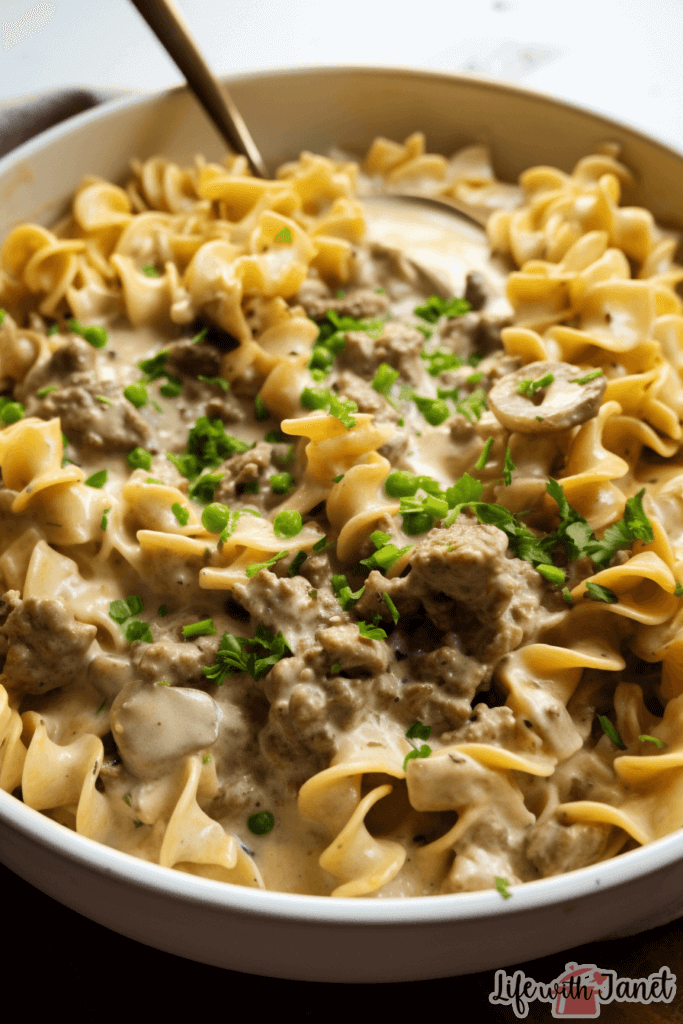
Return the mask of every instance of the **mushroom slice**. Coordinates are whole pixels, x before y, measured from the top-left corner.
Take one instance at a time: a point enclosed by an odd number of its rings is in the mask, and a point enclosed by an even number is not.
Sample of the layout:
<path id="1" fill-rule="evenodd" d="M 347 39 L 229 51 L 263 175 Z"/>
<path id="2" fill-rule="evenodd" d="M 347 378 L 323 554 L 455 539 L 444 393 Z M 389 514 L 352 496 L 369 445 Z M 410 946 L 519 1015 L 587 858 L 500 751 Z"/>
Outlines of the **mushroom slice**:
<path id="1" fill-rule="evenodd" d="M 510 431 L 539 434 L 563 430 L 580 424 L 596 415 L 608 382 L 604 375 L 592 376 L 596 371 L 563 362 L 539 361 L 528 364 L 499 380 L 488 394 L 488 404 L 500 423 Z"/>
<path id="2" fill-rule="evenodd" d="M 155 684 L 139 684 L 132 682 L 124 688 L 113 703 L 111 713 L 112 734 L 125 765 L 138 777 L 153 777 L 161 775 L 184 757 L 211 746 L 216 740 L 222 715 L 220 708 L 208 694 L 196 689 Z"/>

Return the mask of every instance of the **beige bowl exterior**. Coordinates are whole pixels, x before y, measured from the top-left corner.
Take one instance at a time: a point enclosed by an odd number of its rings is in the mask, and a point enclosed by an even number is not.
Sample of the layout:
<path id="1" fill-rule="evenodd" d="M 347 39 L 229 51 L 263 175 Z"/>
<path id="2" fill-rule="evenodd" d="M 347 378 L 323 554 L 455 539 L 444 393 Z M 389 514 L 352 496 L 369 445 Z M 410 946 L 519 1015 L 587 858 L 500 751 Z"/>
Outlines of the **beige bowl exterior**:
<path id="1" fill-rule="evenodd" d="M 0 861 L 47 894 L 100 924 L 159 949 L 217 966 L 282 978 L 337 982 L 410 981 L 494 969 L 616 934 L 631 934 L 683 915 L 683 832 L 598 865 L 514 888 L 508 901 L 493 891 L 401 900 L 343 900 L 263 892 L 205 880 L 137 860 L 74 834 L 0 791 Z M 271 169 L 305 149 L 321 153 L 334 145 L 361 155 L 378 133 L 400 140 L 419 128 L 426 133 L 429 151 L 447 153 L 479 141 L 491 145 L 498 175 L 508 181 L 533 164 L 550 164 L 569 171 L 578 159 L 606 140 L 621 143 L 623 160 L 636 173 L 636 187 L 625 201 L 648 207 L 663 224 L 683 228 L 683 157 L 664 145 L 606 118 L 528 91 L 470 77 L 392 69 L 332 68 L 276 72 L 230 79 L 228 85 Z M 159 153 L 187 162 L 199 151 L 210 159 L 222 156 L 224 146 L 192 97 L 182 88 L 89 111 L 45 133 L 0 161 L 0 238 L 16 223 L 30 219 L 48 226 L 64 213 L 80 178 L 89 172 L 123 182 L 131 156 L 143 158 Z"/>

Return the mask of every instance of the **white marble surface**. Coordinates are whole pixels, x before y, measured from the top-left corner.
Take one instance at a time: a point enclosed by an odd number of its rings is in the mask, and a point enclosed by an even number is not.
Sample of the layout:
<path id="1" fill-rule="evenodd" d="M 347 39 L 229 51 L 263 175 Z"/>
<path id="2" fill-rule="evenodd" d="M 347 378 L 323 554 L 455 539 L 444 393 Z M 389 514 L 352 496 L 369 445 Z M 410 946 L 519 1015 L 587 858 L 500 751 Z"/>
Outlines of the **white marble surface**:
<path id="1" fill-rule="evenodd" d="M 449 0 L 347 0 L 341 5 L 319 0 L 177 0 L 200 45 L 219 73 L 289 66 L 327 64 L 405 65 L 444 70 L 469 70 L 532 87 L 600 111 L 640 128 L 683 150 L 683 85 L 680 68 L 680 45 L 683 38 L 683 0 L 574 0 L 569 4 L 539 0 Z M 60 0 L 38 3 L 33 0 L 0 0 L 0 105 L 18 97 L 64 86 L 91 86 L 152 91 L 181 82 L 181 76 L 128 0 Z"/>

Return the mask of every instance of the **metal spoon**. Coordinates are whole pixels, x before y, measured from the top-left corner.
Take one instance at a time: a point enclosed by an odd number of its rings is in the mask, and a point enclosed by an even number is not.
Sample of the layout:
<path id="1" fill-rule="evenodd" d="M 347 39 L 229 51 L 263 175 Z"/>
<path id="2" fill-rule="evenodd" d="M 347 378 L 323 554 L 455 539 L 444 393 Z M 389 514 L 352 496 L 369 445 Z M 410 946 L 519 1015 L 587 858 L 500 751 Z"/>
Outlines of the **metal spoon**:
<path id="1" fill-rule="evenodd" d="M 184 75 L 190 87 L 230 147 L 247 158 L 252 171 L 257 177 L 270 178 L 268 169 L 240 113 L 225 87 L 213 73 L 192 36 L 174 0 L 130 0 L 135 6 Z M 405 189 L 400 192 L 393 191 L 388 195 L 376 194 L 368 198 L 375 204 L 396 200 L 416 204 L 426 204 L 449 210 L 456 221 L 458 217 L 479 228 L 486 224 L 486 215 L 465 207 L 450 197 L 430 197 Z"/>

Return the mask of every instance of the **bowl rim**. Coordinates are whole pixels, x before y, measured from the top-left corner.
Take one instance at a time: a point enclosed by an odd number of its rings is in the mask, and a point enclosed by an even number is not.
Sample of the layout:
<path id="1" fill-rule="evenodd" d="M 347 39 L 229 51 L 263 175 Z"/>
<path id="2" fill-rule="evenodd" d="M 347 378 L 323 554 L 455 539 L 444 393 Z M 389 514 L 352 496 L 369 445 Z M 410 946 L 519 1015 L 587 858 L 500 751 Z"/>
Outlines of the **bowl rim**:
<path id="1" fill-rule="evenodd" d="M 599 863 L 553 876 L 509 886 L 513 899 L 503 899 L 495 889 L 424 896 L 374 899 L 350 899 L 257 889 L 197 876 L 135 857 L 75 832 L 0 790 L 0 826 L 39 844 L 54 856 L 63 858 L 103 877 L 152 894 L 211 909 L 270 919 L 334 925 L 415 926 L 522 915 L 538 909 L 565 906 L 599 891 L 613 890 L 683 861 L 683 829 Z M 586 115 L 683 161 L 683 150 L 661 141 L 632 126 L 593 109 L 526 87 L 495 80 L 481 75 L 402 66 L 349 64 L 275 68 L 220 76 L 226 84 L 265 79 L 361 73 L 370 76 L 399 75 L 465 83 L 496 92 L 510 93 Z M 65 120 L 31 138 L 0 158 L 0 176 L 61 136 L 126 109 L 158 103 L 179 93 L 191 93 L 187 84 L 152 92 L 129 94 L 102 103 Z"/>

